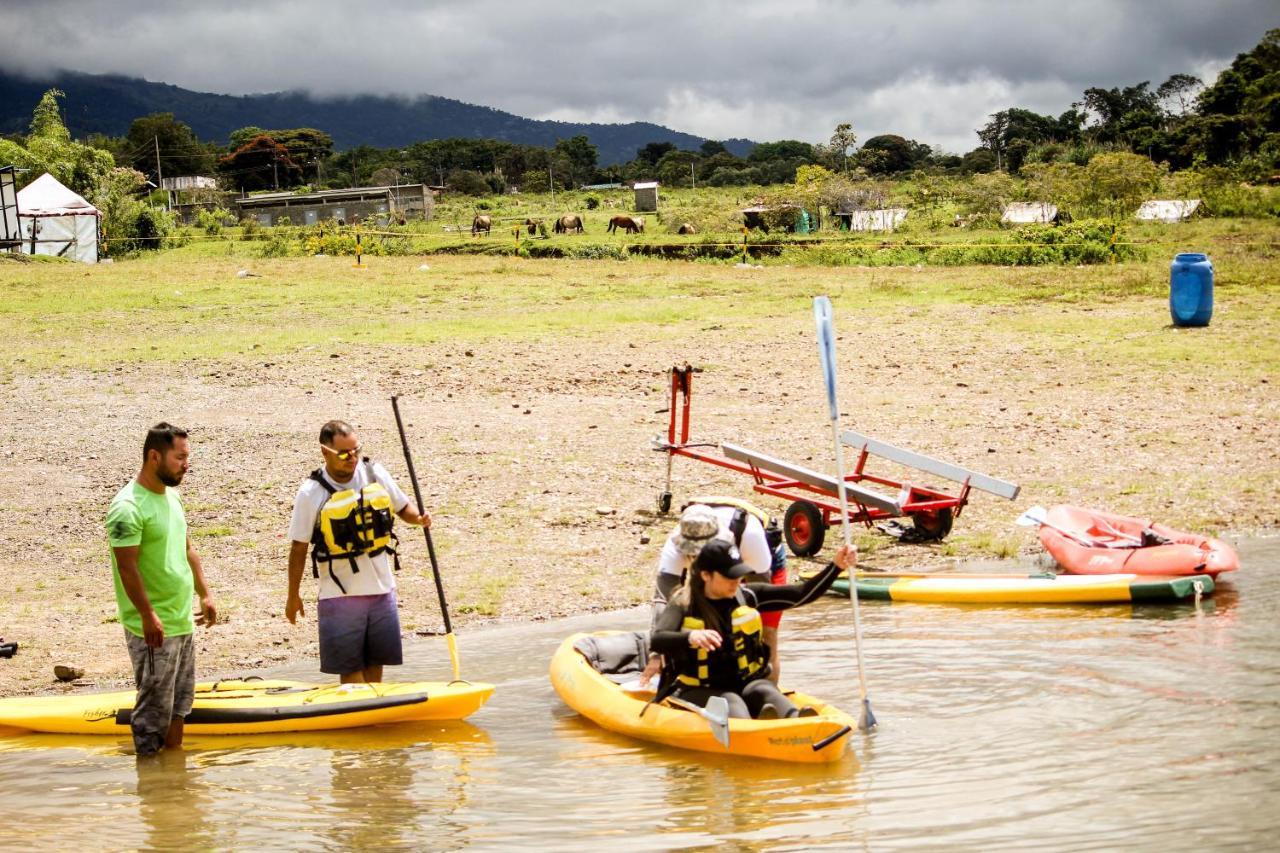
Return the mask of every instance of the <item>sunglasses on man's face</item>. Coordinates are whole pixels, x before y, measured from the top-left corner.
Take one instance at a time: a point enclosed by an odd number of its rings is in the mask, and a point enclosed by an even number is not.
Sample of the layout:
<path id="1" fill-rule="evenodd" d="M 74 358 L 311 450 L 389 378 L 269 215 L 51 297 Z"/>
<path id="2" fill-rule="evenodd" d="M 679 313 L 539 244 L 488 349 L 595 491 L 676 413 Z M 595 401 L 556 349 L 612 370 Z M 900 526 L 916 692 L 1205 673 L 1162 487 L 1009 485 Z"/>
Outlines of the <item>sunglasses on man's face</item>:
<path id="1" fill-rule="evenodd" d="M 338 460 L 344 462 L 348 461 L 359 456 L 363 445 L 358 445 L 352 449 L 340 451 L 325 445 L 321 445 L 323 450 L 331 454 Z"/>

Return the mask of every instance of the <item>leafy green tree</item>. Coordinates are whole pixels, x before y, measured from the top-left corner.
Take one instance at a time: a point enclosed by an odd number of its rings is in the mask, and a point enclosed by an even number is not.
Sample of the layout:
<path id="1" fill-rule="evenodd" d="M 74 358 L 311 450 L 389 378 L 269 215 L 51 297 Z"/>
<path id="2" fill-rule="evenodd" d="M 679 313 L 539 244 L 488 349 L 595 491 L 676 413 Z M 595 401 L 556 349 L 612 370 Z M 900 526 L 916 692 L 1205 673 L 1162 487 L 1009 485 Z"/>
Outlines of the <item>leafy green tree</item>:
<path id="1" fill-rule="evenodd" d="M 127 167 L 113 168 L 103 178 L 92 197 L 92 201 L 102 215 L 103 251 L 112 256 L 128 255 L 139 251 L 159 249 L 175 227 L 174 219 L 168 212 L 149 205 L 144 199 L 147 181 L 143 173 Z"/>
<path id="2" fill-rule="evenodd" d="M 1092 159 L 1084 170 L 1085 200 L 1114 217 L 1130 214 L 1158 188 L 1161 171 L 1148 157 L 1128 153 L 1117 152 L 1100 154 Z"/>
<path id="3" fill-rule="evenodd" d="M 865 142 L 859 153 L 859 161 L 871 174 L 894 174 L 910 170 L 925 163 L 931 152 L 930 147 L 897 135 L 888 134 L 873 137 Z M 874 157 L 870 152 L 876 152 Z"/>
<path id="4" fill-rule="evenodd" d="M 1055 204 L 1074 218 L 1083 217 L 1093 212 L 1086 208 L 1085 168 L 1068 161 L 1058 161 L 1050 163 L 1029 163 L 1024 166 L 1025 192 L 1028 201 L 1047 201 Z"/>
<path id="5" fill-rule="evenodd" d="M 856 145 L 857 139 L 856 135 L 853 131 L 851 123 L 839 123 L 835 129 L 828 143 L 828 149 L 834 158 L 838 160 L 841 171 L 847 173 L 848 167 L 849 151 Z"/>
<path id="6" fill-rule="evenodd" d="M 206 175 L 212 172 L 214 158 L 210 148 L 201 143 L 189 126 L 175 118 L 174 113 L 153 113 L 133 121 L 125 137 L 130 151 L 129 159 L 125 164 L 146 174 L 158 185 L 161 175 L 171 176 Z M 157 175 L 157 151 L 159 159 L 159 170 L 161 174 Z"/>
<path id="7" fill-rule="evenodd" d="M 700 145 L 699 153 L 705 158 L 709 158 L 722 153 L 728 153 L 728 150 L 722 142 L 714 140 L 706 140 Z"/>
<path id="8" fill-rule="evenodd" d="M 1183 73 L 1177 73 L 1172 75 L 1156 89 L 1156 97 L 1167 115 L 1181 117 L 1187 114 L 1194 106 L 1197 93 L 1204 88 L 1203 82 L 1197 77 Z"/>
<path id="9" fill-rule="evenodd" d="M 247 191 L 252 190 L 288 188 L 302 184 L 302 170 L 290 157 L 284 146 L 268 136 L 257 136 L 218 161 L 218 169 L 224 178 L 239 189 Z"/>
<path id="10" fill-rule="evenodd" d="M 962 173 L 969 174 L 987 173 L 998 170 L 999 162 L 996 154 L 988 148 L 984 147 L 969 152 L 962 156 L 960 166 Z"/>
<path id="11" fill-rule="evenodd" d="M 570 186 L 579 186 L 590 182 L 596 170 L 598 159 L 598 148 L 590 142 L 586 135 L 578 135 L 568 139 L 558 140 L 553 150 L 567 162 L 568 174 L 565 179 Z"/>
<path id="12" fill-rule="evenodd" d="M 637 150 L 635 160 L 646 164 L 650 166 L 656 166 L 660 159 L 667 153 L 676 149 L 675 145 L 669 142 L 651 142 Z"/>
<path id="13" fill-rule="evenodd" d="M 25 146 L 9 140 L 0 140 L 0 161 L 29 170 L 18 175 L 19 189 L 47 172 L 69 188 L 86 197 L 91 196 L 101 181 L 114 166 L 112 155 L 106 151 L 74 142 L 62 121 L 57 100 L 63 94 L 54 88 L 45 92 L 35 110 Z"/>
<path id="14" fill-rule="evenodd" d="M 696 165 L 701 159 L 698 155 L 692 152 L 676 150 L 669 152 L 662 157 L 656 167 L 657 178 L 663 185 L 684 187 L 689 186 L 693 183 Z"/>
<path id="15" fill-rule="evenodd" d="M 333 140 L 329 134 L 313 128 L 302 128 L 269 130 L 268 135 L 285 148 L 291 160 L 303 170 L 303 181 L 320 179 L 320 167 L 333 153 Z"/>
<path id="16" fill-rule="evenodd" d="M 1017 185 L 1015 179 L 1002 172 L 996 171 L 975 175 L 970 179 L 959 184 L 955 189 L 956 200 L 965 212 L 998 219 L 1006 206 L 1017 197 Z"/>
<path id="17" fill-rule="evenodd" d="M 812 144 L 796 140 L 780 140 L 774 142 L 760 143 L 752 151 L 748 159 L 751 163 L 759 163 L 776 160 L 798 161 L 796 165 L 803 164 L 811 164 L 816 162 L 815 150 Z"/>
<path id="18" fill-rule="evenodd" d="M 483 196 L 489 194 L 493 191 L 483 175 L 473 170 L 455 169 L 448 174 L 446 186 L 450 191 L 471 196 Z"/>

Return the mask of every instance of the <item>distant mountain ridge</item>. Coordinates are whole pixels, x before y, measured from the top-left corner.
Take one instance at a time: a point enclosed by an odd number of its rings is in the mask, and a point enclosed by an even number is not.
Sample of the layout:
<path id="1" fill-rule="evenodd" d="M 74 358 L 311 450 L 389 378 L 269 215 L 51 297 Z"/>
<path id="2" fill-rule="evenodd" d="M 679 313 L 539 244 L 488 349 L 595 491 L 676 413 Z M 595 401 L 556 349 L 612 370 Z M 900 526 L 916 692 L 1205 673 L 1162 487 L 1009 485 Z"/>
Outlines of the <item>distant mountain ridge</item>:
<path id="1" fill-rule="evenodd" d="M 121 137 L 134 119 L 156 112 L 170 112 L 190 126 L 201 140 L 225 144 L 231 131 L 248 126 L 279 128 L 311 127 L 330 133 L 339 151 L 365 144 L 381 148 L 403 147 L 419 141 L 456 137 L 496 139 L 546 148 L 559 141 L 584 133 L 597 148 L 601 166 L 633 160 L 637 149 L 651 142 L 669 142 L 684 150 L 696 150 L 706 139 L 651 123 L 603 124 L 542 121 L 434 95 L 406 98 L 369 95 L 330 99 L 294 92 L 234 96 L 195 92 L 171 85 L 118 75 L 93 75 L 65 70 L 39 80 L 0 70 L 0 133 L 26 133 L 33 110 L 43 92 L 54 86 L 66 93 L 63 119 L 75 138 L 97 132 Z M 756 143 L 743 139 L 724 140 L 727 149 L 738 156 L 747 156 Z"/>

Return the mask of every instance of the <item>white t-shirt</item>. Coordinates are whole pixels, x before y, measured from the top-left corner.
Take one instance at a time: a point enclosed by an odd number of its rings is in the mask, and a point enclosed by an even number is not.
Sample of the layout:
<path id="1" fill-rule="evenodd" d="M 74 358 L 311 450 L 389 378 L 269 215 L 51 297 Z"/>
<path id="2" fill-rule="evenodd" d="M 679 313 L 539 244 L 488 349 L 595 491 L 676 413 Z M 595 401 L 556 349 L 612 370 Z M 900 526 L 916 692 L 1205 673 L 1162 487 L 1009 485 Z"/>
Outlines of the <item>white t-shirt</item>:
<path id="1" fill-rule="evenodd" d="M 769 548 L 763 526 L 757 516 L 747 513 L 747 521 L 739 548 L 743 561 L 756 573 L 769 577 L 772 569 L 773 556 Z M 658 573 L 679 576 L 691 567 L 694 558 L 685 555 L 677 550 L 675 542 L 679 529 L 678 523 L 668 537 L 660 553 Z M 737 508 L 730 506 L 712 506 L 712 511 L 716 517 L 720 527 L 717 537 L 732 542 L 734 537 L 729 528 Z"/>
<path id="2" fill-rule="evenodd" d="M 319 600 L 346 595 L 375 595 L 391 592 L 396 586 L 389 555 L 385 552 L 372 557 L 363 553 L 355 557 L 358 572 L 353 572 L 350 560 L 345 557 L 319 562 Z M 309 477 L 302 484 L 296 496 L 288 534 L 292 541 L 310 543 L 320 510 L 331 496 L 322 485 Z M 398 513 L 408 504 L 408 499 L 380 463 L 372 462 L 373 475 L 390 496 L 394 510 Z M 349 489 L 359 490 L 368 484 L 368 466 L 362 461 L 357 467 L 351 481 L 344 483 L 335 482 L 322 468 L 322 477 L 338 491 Z M 330 574 L 330 568 L 341 582 L 346 591 L 339 587 Z"/>

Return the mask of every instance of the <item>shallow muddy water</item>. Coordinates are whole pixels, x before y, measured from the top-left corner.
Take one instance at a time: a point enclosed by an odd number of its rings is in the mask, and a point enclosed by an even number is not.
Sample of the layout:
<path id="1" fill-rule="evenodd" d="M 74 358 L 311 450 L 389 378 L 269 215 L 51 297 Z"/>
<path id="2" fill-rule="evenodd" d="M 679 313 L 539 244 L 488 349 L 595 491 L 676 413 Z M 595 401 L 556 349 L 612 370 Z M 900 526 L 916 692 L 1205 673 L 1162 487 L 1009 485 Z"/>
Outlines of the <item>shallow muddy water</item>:
<path id="1" fill-rule="evenodd" d="M 1271 847 L 1280 830 L 1280 537 L 1239 542 L 1243 568 L 1200 605 L 1076 607 L 978 607 L 862 602 L 869 694 L 881 727 L 852 741 L 854 756 L 832 766 L 798 766 L 677 751 L 607 733 L 565 708 L 548 684 L 547 662 L 561 638 L 576 630 L 644 627 L 648 612 L 640 610 L 465 633 L 459 639 L 464 676 L 498 684 L 491 703 L 465 723 L 304 735 L 190 739 L 187 750 L 138 763 L 121 740 L 28 735 L 0 739 L 0 847 L 11 849 L 232 848 L 344 849 L 398 846 L 416 849 L 576 849 L 655 850 L 728 844 L 734 849 L 1118 849 L 1187 850 Z M 783 681 L 857 711 L 850 604 L 830 597 L 783 619 Z M 399 680 L 443 678 L 449 669 L 443 640 L 412 644 Z M 309 667 L 273 669 L 275 676 L 319 680 Z"/>

